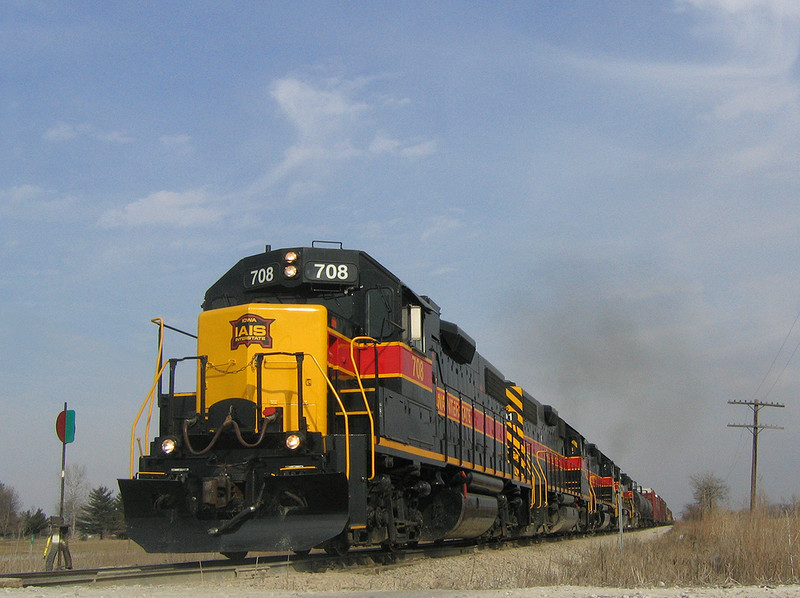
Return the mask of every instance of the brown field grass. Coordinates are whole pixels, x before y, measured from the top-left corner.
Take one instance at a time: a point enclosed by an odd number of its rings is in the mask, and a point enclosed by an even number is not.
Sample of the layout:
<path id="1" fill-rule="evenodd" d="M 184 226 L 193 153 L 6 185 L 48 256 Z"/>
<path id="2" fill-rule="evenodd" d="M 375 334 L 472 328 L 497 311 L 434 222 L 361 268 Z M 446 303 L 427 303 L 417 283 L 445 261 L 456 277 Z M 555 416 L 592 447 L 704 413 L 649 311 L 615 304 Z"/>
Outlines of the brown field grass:
<path id="1" fill-rule="evenodd" d="M 132 566 L 184 561 L 216 559 L 221 558 L 219 554 L 148 554 L 136 544 L 129 540 L 91 538 L 86 540 L 75 539 L 69 540 L 69 547 L 75 569 L 87 569 L 117 566 Z M 0 576 L 8 573 L 38 571 L 44 570 L 45 566 L 43 555 L 47 538 L 36 538 L 32 545 L 29 538 L 23 539 L 0 539 Z"/>
<path id="2" fill-rule="evenodd" d="M 571 558 L 556 570 L 558 579 L 549 580 L 555 584 L 590 585 L 625 587 L 664 585 L 671 586 L 704 586 L 784 584 L 800 583 L 800 513 L 796 512 L 773 517 L 763 512 L 722 513 L 700 520 L 677 523 L 670 532 L 653 541 L 642 543 L 634 539 L 625 542 L 622 552 L 618 546 L 606 545 Z"/>

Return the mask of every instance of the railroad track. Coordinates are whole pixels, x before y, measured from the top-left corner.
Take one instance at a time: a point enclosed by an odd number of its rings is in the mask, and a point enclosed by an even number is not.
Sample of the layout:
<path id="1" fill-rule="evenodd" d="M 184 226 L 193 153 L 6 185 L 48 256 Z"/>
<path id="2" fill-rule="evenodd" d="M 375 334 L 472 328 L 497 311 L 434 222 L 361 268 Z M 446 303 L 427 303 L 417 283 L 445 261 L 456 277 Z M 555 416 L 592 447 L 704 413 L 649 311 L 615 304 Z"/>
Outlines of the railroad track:
<path id="1" fill-rule="evenodd" d="M 353 550 L 339 557 L 315 552 L 308 555 L 280 554 L 253 557 L 237 560 L 223 559 L 150 565 L 42 572 L 31 572 L 6 574 L 0 578 L 0 587 L 59 586 L 83 584 L 99 585 L 152 584 L 173 582 L 177 580 L 192 582 L 212 579 L 251 578 L 268 570 L 290 567 L 303 572 L 320 572 L 333 569 L 355 569 L 382 568 L 405 565 L 417 560 L 431 558 L 440 558 L 495 549 L 500 549 L 552 542 L 561 542 L 590 535 L 610 535 L 617 532 L 536 537 L 480 544 L 467 541 L 454 541 L 388 551 L 373 548 Z"/>
<path id="2" fill-rule="evenodd" d="M 0 587 L 58 586 L 86 584 L 97 585 L 114 585 L 156 583 L 179 579 L 189 581 L 209 579 L 240 578 L 253 577 L 266 570 L 287 567 L 306 572 L 319 572 L 332 569 L 383 567 L 406 563 L 423 558 L 439 558 L 477 550 L 480 546 L 454 543 L 437 546 L 425 546 L 388 552 L 378 549 L 353 550 L 341 556 L 331 556 L 323 553 L 306 555 L 275 555 L 252 557 L 236 560 L 225 559 L 136 566 L 12 573 L 3 575 L 0 579 Z"/>
<path id="3" fill-rule="evenodd" d="M 109 584 L 140 583 L 148 580 L 157 581 L 167 578 L 188 577 L 195 575 L 227 575 L 239 565 L 227 560 L 215 560 L 151 565 L 48 571 L 42 571 L 5 574 L 0 581 L 0 587 L 57 586 L 76 584 Z"/>

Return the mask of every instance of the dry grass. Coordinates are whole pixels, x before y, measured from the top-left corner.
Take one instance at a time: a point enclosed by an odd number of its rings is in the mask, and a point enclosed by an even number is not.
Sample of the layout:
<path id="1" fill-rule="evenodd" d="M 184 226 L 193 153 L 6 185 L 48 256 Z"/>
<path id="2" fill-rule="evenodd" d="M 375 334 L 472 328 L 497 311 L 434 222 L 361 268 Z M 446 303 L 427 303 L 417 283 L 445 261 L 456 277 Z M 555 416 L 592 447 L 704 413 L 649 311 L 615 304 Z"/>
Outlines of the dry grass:
<path id="1" fill-rule="evenodd" d="M 75 569 L 86 569 L 116 566 L 129 566 L 184 561 L 213 559 L 220 558 L 220 554 L 148 554 L 131 540 L 103 539 L 90 539 L 86 540 L 70 540 L 69 547 Z M 36 538 L 33 544 L 28 539 L 0 539 L 0 575 L 17 572 L 42 571 L 45 565 L 43 555 L 47 538 Z"/>
<path id="2" fill-rule="evenodd" d="M 700 586 L 784 584 L 800 582 L 800 514 L 795 513 L 779 516 L 770 516 L 763 511 L 752 515 L 748 513 L 723 513 L 703 520 L 678 523 L 672 531 L 651 542 L 626 541 L 621 552 L 618 546 L 605 545 L 570 559 L 567 563 L 560 563 L 550 584 L 596 585 L 622 587 L 650 586 L 664 584 L 670 586 Z"/>
<path id="3" fill-rule="evenodd" d="M 317 575 L 285 571 L 277 579 L 266 578 L 261 581 L 271 586 L 326 590 L 337 589 L 401 589 L 406 588 L 475 589 L 564 585 L 620 587 L 673 586 L 687 587 L 737 585 L 766 585 L 800 583 L 800 513 L 772 517 L 762 512 L 752 516 L 748 513 L 725 513 L 699 521 L 677 523 L 673 530 L 659 535 L 646 532 L 627 534 L 622 552 L 615 536 L 539 545 L 502 551 L 485 551 L 468 556 L 432 561 L 420 561 L 398 568 L 381 568 L 373 575 L 360 572 L 346 571 Z M 149 555 L 129 540 L 93 540 L 71 542 L 70 546 L 76 568 L 145 564 L 218 558 L 216 554 Z M 0 542 L 0 574 L 43 569 L 44 540 L 37 540 L 33 547 L 25 540 Z"/>

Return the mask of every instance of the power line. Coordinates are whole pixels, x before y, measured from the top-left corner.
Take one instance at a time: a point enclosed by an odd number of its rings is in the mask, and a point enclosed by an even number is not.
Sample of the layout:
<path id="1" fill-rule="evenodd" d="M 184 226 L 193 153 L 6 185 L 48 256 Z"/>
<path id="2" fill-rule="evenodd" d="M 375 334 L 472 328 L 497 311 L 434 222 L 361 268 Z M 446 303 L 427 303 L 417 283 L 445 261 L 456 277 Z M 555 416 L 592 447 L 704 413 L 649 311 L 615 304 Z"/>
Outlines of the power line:
<path id="1" fill-rule="evenodd" d="M 753 400 L 757 400 L 756 395 L 769 376 L 777 360 L 784 348 L 795 326 L 800 318 L 800 312 L 799 310 L 796 316 L 780 347 L 776 353 L 766 373 L 753 394 Z M 775 381 L 767 392 L 765 398 L 769 396 L 778 381 L 787 367 L 792 358 L 800 346 L 800 342 L 799 341 L 794 350 Z"/>
<path id="2" fill-rule="evenodd" d="M 764 398 L 767 398 L 775 387 L 788 367 L 789 364 L 800 346 L 800 342 L 799 340 L 791 354 L 784 365 L 781 371 L 777 376 L 770 388 L 766 393 Z"/>

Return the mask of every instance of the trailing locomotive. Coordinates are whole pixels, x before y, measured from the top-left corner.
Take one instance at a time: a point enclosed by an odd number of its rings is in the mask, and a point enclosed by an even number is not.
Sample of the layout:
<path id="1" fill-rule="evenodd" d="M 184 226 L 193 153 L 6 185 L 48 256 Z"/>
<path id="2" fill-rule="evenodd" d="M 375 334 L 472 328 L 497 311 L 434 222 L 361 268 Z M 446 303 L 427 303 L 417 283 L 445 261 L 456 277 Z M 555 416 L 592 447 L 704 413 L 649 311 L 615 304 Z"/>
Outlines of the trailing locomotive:
<path id="1" fill-rule="evenodd" d="M 336 554 L 358 545 L 394 546 L 455 538 L 493 539 L 662 523 L 670 516 L 662 500 L 652 491 L 643 492 L 616 464 L 561 418 L 555 408 L 542 404 L 506 378 L 477 352 L 474 340 L 452 322 L 441 319 L 439 306 L 426 296 L 417 294 L 365 252 L 343 249 L 340 244 L 314 242 L 311 247 L 271 250 L 242 259 L 207 290 L 199 317 L 196 355 L 162 361 L 164 325 L 160 320 L 158 372 L 131 434 L 131 478 L 119 480 L 129 536 L 150 552 L 219 552 L 231 556 L 253 551 L 291 550 L 302 553 L 318 546 Z M 159 414 L 158 433 L 139 450 L 138 471 L 134 474 L 134 441 L 143 411 L 148 408 L 147 429 L 156 397 Z M 187 391 L 177 388 L 182 370 L 189 370 L 195 387 Z"/>

